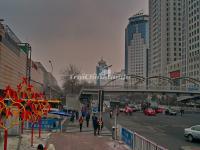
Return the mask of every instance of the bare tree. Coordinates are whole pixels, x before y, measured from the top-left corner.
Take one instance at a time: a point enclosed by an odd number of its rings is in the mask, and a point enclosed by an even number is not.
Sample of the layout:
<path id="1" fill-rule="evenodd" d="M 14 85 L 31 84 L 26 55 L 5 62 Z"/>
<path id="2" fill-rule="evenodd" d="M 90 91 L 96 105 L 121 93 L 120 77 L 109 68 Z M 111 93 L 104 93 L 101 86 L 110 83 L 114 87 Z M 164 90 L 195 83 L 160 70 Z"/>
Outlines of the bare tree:
<path id="1" fill-rule="evenodd" d="M 81 71 L 74 65 L 70 64 L 70 65 L 66 67 L 62 73 L 63 86 L 62 84 L 62 86 L 64 91 L 62 92 L 66 95 L 69 95 L 78 94 L 82 88 L 90 86 L 94 86 L 94 83 L 89 83 L 89 82 L 85 80 L 81 80 L 77 77 L 80 75 L 81 75 Z"/>
<path id="2" fill-rule="evenodd" d="M 78 92 L 77 90 L 79 85 L 79 81 L 77 77 L 79 74 L 80 76 L 80 70 L 74 65 L 70 64 L 70 65 L 66 67 L 62 73 L 62 75 L 63 85 L 62 85 L 64 92 L 65 95 L 70 94 L 74 94 Z"/>

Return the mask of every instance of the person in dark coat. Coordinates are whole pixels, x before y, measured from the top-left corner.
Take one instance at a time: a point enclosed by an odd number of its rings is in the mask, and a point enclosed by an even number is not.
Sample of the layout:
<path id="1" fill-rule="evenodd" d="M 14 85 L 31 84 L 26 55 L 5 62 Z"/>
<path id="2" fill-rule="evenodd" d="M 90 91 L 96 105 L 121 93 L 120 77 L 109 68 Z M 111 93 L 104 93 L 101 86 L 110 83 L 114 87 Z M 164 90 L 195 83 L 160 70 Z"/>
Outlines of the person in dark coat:
<path id="1" fill-rule="evenodd" d="M 80 119 L 79 118 L 79 113 L 80 112 L 76 111 L 76 120 Z"/>
<path id="2" fill-rule="evenodd" d="M 184 113 L 184 109 L 182 108 L 181 107 L 180 111 L 181 117 Z"/>
<path id="3" fill-rule="evenodd" d="M 86 118 L 86 124 L 88 128 L 89 126 L 90 114 L 91 113 L 87 113 Z"/>
<path id="4" fill-rule="evenodd" d="M 95 113 L 92 118 L 94 131 L 94 136 L 96 136 L 96 134 L 98 127 L 98 119 L 95 115 Z"/>
<path id="5" fill-rule="evenodd" d="M 73 111 L 70 119 L 70 120 L 73 124 L 74 122 L 75 115 Z"/>
<path id="6" fill-rule="evenodd" d="M 39 144 L 37 148 L 37 150 L 44 150 L 44 148 L 42 144 Z"/>

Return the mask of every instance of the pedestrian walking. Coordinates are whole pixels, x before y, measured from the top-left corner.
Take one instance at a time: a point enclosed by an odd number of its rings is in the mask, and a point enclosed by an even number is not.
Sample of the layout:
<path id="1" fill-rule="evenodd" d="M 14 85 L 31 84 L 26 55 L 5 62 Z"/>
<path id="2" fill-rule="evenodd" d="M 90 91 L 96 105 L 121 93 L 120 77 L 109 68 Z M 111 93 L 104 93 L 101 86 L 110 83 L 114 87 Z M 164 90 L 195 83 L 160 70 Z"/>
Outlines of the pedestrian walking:
<path id="1" fill-rule="evenodd" d="M 80 131 L 81 133 L 82 131 L 82 127 L 84 119 L 82 115 L 79 119 Z"/>
<path id="2" fill-rule="evenodd" d="M 101 119 L 98 120 L 98 136 L 101 130 L 102 132 L 103 127 L 104 123 L 103 125 L 103 120 L 101 116 Z"/>
<path id="3" fill-rule="evenodd" d="M 86 116 L 86 124 L 88 128 L 89 126 L 90 115 L 89 111 Z"/>
<path id="4" fill-rule="evenodd" d="M 73 110 L 70 120 L 73 124 L 74 123 L 75 115 Z"/>
<path id="5" fill-rule="evenodd" d="M 184 113 L 184 109 L 182 108 L 181 107 L 180 111 L 181 117 Z"/>
<path id="6" fill-rule="evenodd" d="M 79 113 L 80 112 L 76 111 L 76 120 L 80 119 L 79 118 Z"/>
<path id="7" fill-rule="evenodd" d="M 111 109 L 110 112 L 110 118 L 112 118 L 113 113 Z"/>
<path id="8" fill-rule="evenodd" d="M 96 134 L 98 127 L 98 119 L 95 115 L 95 113 L 92 117 L 93 124 L 94 132 L 94 136 L 96 136 Z"/>

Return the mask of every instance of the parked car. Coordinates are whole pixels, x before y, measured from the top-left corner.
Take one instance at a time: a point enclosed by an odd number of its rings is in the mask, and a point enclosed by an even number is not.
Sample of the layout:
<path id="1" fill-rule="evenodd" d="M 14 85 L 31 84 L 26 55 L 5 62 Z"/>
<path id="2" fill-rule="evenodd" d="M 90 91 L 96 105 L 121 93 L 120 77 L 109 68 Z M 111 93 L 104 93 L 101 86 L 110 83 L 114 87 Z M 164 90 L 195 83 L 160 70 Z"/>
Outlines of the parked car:
<path id="1" fill-rule="evenodd" d="M 155 116 L 156 114 L 155 110 L 152 109 L 152 108 L 148 108 L 144 110 L 144 114 L 150 116 Z"/>
<path id="2" fill-rule="evenodd" d="M 177 112 L 175 110 L 168 108 L 165 110 L 165 114 L 168 115 L 175 115 L 173 116 L 177 115 Z"/>
<path id="3" fill-rule="evenodd" d="M 200 141 L 200 125 L 195 125 L 197 126 L 193 126 L 189 128 L 184 129 L 184 136 L 191 142 L 195 139 L 199 139 Z"/>

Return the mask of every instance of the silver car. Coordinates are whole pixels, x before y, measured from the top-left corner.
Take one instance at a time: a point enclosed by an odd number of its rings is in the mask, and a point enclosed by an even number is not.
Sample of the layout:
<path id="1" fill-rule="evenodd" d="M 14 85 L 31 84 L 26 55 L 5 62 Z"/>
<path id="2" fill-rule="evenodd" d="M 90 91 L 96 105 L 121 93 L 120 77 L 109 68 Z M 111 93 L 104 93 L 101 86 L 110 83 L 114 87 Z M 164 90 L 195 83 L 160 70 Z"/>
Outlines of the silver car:
<path id="1" fill-rule="evenodd" d="M 184 135 L 191 143 L 193 140 L 194 139 L 200 139 L 200 125 L 195 125 L 197 126 L 193 126 L 189 128 L 184 129 Z"/>

